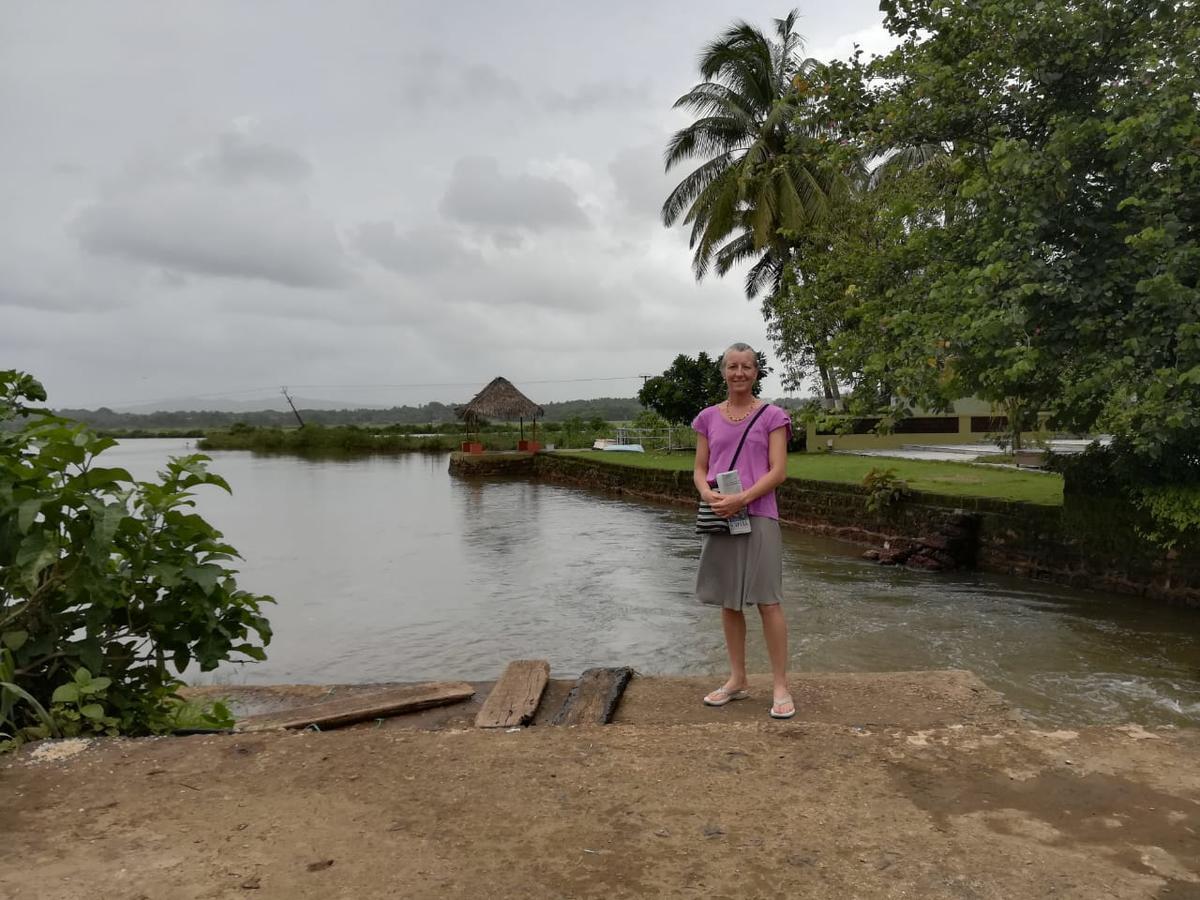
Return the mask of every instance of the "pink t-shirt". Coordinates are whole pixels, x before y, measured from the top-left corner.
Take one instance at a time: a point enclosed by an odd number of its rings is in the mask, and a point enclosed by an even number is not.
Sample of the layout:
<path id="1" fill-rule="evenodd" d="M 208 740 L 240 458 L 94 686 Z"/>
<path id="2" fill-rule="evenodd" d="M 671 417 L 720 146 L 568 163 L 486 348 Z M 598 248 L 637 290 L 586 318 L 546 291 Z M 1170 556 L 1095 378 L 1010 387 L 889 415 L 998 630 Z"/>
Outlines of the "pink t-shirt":
<path id="1" fill-rule="evenodd" d="M 748 489 L 769 471 L 768 435 L 779 428 L 787 427 L 789 439 L 791 435 L 791 418 L 787 412 L 769 403 L 755 421 L 738 458 L 736 468 L 744 489 Z M 709 461 L 707 477 L 710 484 L 714 483 L 716 474 L 731 470 L 729 465 L 744 431 L 758 409 L 745 421 L 734 424 L 724 417 L 717 406 L 710 406 L 702 411 L 692 423 L 692 429 L 707 438 L 709 449 Z M 747 508 L 750 515 L 778 519 L 778 509 L 774 490 L 750 503 Z"/>

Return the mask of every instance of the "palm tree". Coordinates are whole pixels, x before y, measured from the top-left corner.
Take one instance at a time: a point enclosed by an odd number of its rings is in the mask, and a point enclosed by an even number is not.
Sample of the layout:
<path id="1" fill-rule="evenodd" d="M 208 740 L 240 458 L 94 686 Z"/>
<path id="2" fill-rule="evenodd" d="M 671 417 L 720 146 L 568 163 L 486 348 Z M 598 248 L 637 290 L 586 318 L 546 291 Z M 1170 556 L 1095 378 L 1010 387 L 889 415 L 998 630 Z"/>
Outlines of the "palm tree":
<path id="1" fill-rule="evenodd" d="M 794 100 L 819 63 L 800 57 L 804 42 L 794 30 L 798 14 L 794 9 L 786 18 L 776 20 L 773 39 L 745 22 L 738 22 L 701 52 L 700 71 L 704 79 L 676 101 L 673 107 L 691 110 L 699 118 L 670 138 L 664 157 L 667 171 L 691 158 L 705 160 L 676 186 L 662 206 L 663 223 L 670 227 L 680 221 L 691 225 L 690 246 L 694 251 L 693 268 L 698 281 L 712 269 L 722 277 L 740 262 L 753 261 L 745 280 L 746 295 L 753 297 L 769 284 L 778 289 L 791 252 L 783 231 L 798 231 L 824 210 L 832 185 L 829 171 L 790 151 L 797 135 Z"/>

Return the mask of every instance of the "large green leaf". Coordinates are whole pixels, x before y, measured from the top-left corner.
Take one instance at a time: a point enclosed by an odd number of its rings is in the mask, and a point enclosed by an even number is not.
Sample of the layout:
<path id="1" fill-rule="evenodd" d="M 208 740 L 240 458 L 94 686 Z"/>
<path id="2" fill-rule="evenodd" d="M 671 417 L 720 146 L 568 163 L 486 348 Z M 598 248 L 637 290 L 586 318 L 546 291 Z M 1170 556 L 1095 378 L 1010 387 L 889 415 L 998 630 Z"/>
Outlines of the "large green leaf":
<path id="1" fill-rule="evenodd" d="M 25 588 L 31 591 L 37 588 L 41 574 L 60 559 L 61 551 L 56 542 L 49 538 L 42 532 L 35 532 L 24 539 L 20 545 L 14 561 L 21 575 L 22 582 Z"/>
<path id="2" fill-rule="evenodd" d="M 69 703 L 78 702 L 80 695 L 80 686 L 75 682 L 68 682 L 56 688 L 51 697 L 51 702 L 56 703 Z"/>
<path id="3" fill-rule="evenodd" d="M 28 533 L 33 524 L 36 517 L 40 513 L 45 499 L 41 497 L 37 497 L 23 501 L 20 505 L 18 511 L 18 531 L 22 534 Z"/>

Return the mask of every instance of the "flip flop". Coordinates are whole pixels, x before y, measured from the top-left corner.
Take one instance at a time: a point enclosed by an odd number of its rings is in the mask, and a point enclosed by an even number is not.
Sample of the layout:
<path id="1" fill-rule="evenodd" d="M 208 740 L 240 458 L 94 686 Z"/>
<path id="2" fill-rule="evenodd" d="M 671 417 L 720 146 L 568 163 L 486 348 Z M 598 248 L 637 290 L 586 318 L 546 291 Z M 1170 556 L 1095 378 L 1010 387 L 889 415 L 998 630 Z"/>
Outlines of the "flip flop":
<path id="1" fill-rule="evenodd" d="M 778 719 L 791 719 L 796 713 L 796 709 L 794 701 L 790 694 L 780 698 L 775 698 L 773 704 L 769 711 L 769 715 L 773 718 Z M 779 710 L 791 706 L 790 711 L 784 712 Z"/>
<path id="2" fill-rule="evenodd" d="M 721 707 L 732 701 L 747 699 L 750 697 L 748 690 L 744 689 L 729 691 L 723 687 L 715 690 L 703 698 L 703 703 L 708 706 L 713 707 Z"/>

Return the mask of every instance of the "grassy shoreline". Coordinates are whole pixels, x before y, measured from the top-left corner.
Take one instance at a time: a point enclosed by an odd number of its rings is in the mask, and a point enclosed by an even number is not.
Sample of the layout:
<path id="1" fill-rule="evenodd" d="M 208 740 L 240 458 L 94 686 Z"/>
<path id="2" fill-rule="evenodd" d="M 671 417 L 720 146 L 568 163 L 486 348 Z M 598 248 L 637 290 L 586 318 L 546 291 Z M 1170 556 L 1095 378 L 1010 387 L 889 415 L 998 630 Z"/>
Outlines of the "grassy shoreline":
<path id="1" fill-rule="evenodd" d="M 788 455 L 788 477 L 808 481 L 822 481 L 846 484 L 861 484 L 864 476 L 872 469 L 890 469 L 913 490 L 952 496 L 984 497 L 1049 506 L 1061 506 L 1063 502 L 1063 478 L 1057 474 L 959 462 L 857 456 L 846 454 L 818 454 L 796 453 Z M 670 471 L 691 471 L 693 464 L 691 453 L 626 453 L 595 451 L 569 452 L 570 456 L 631 467 L 660 469 Z"/>
<path id="2" fill-rule="evenodd" d="M 788 476 L 795 479 L 859 485 L 870 470 L 891 470 L 913 490 L 952 496 L 982 497 L 1060 507 L 1063 502 L 1063 478 L 1058 474 L 952 461 L 915 460 L 823 453 L 794 453 L 788 455 Z M 249 450 L 257 452 L 308 455 L 362 456 L 414 452 L 446 452 L 458 450 L 463 437 L 462 433 L 414 435 L 344 427 L 314 429 L 255 429 L 210 432 L 197 443 L 200 450 Z M 692 451 L 636 453 L 621 453 L 587 450 L 560 450 L 554 452 L 615 465 L 671 471 L 690 471 L 693 464 Z M 516 449 L 517 433 L 490 433 L 485 438 L 489 450 Z"/>

